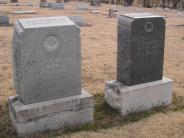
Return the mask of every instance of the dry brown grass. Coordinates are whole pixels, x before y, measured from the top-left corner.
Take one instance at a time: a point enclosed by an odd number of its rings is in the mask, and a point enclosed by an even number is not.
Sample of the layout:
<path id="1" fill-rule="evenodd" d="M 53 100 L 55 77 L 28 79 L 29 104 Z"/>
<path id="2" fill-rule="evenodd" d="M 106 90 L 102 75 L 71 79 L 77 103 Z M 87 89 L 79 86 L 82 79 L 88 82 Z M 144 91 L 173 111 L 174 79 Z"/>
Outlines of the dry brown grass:
<path id="1" fill-rule="evenodd" d="M 117 43 L 117 22 L 115 18 L 109 18 L 105 15 L 100 15 L 92 14 L 87 11 L 81 11 L 73 10 L 76 6 L 75 4 L 66 6 L 66 10 L 57 10 L 41 9 L 23 6 L 19 7 L 13 6 L 0 5 L 0 14 L 7 14 L 10 16 L 10 20 L 13 22 L 20 18 L 47 16 L 74 15 L 81 15 L 92 27 L 85 27 L 81 28 L 82 66 L 82 83 L 83 87 L 93 93 L 103 93 L 104 87 L 104 82 L 107 80 L 111 80 L 116 78 L 116 55 L 117 51 L 116 47 Z M 117 127 L 111 128 L 105 130 L 101 129 L 96 132 L 79 132 L 69 135 L 65 135 L 60 137 L 105 137 L 109 138 L 120 137 L 171 137 L 169 138 L 178 137 L 184 137 L 184 113 L 181 106 L 175 113 L 174 110 L 170 110 L 165 113 L 158 113 L 146 118 L 133 123 L 123 124 Z M 184 99 L 184 27 L 182 26 L 184 22 L 184 16 L 176 11 L 164 11 L 160 9 L 138 9 L 135 7 L 125 8 L 126 12 L 130 11 L 142 10 L 163 15 L 166 15 L 170 18 L 166 18 L 167 22 L 165 53 L 164 64 L 164 76 L 174 79 L 174 93 L 177 97 L 181 96 L 181 100 Z M 0 27 L 0 103 L 7 103 L 7 97 L 15 94 L 12 84 L 12 76 L 11 53 L 11 48 L 13 28 L 11 27 Z M 34 15 L 15 15 L 10 13 L 19 9 L 25 10 L 32 9 L 38 13 Z M 103 5 L 100 10 L 108 11 L 109 5 Z M 174 106 L 179 107 L 183 104 L 183 100 Z M 3 130 L 10 131 L 4 125 Z M 13 137 L 14 133 L 6 136 Z M 2 116 L 1 111 L 0 116 Z"/>

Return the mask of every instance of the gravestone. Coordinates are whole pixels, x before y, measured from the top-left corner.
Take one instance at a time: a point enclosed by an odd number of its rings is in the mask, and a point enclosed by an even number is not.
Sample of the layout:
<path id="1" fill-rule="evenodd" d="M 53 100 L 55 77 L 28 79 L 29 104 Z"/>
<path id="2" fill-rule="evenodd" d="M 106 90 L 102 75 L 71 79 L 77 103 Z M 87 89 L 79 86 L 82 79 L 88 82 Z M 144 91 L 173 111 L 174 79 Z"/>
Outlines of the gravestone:
<path id="1" fill-rule="evenodd" d="M 95 6 L 99 5 L 100 1 L 98 0 L 91 0 L 90 3 L 91 6 Z"/>
<path id="2" fill-rule="evenodd" d="M 40 8 L 47 8 L 51 5 L 49 3 L 45 2 L 40 2 L 39 5 Z"/>
<path id="3" fill-rule="evenodd" d="M 33 3 L 31 2 L 22 2 L 20 3 L 16 3 L 13 5 L 18 6 L 33 6 Z"/>
<path id="4" fill-rule="evenodd" d="M 7 4 L 9 2 L 6 0 L 0 0 L 0 4 Z"/>
<path id="5" fill-rule="evenodd" d="M 48 7 L 51 8 L 52 8 L 52 2 L 48 2 Z"/>
<path id="6" fill-rule="evenodd" d="M 61 17 L 48 17 L 38 18 L 20 19 L 15 23 L 14 28 L 15 29 L 13 37 L 13 57 L 14 85 L 17 95 L 18 96 L 9 97 L 10 114 L 13 125 L 16 129 L 17 133 L 21 136 L 47 130 L 52 130 L 60 128 L 64 129 L 66 127 L 73 126 L 89 122 L 93 120 L 93 96 L 86 91 L 81 89 L 81 58 L 80 35 L 80 30 L 78 26 L 68 18 L 60 16 Z"/>
<path id="7" fill-rule="evenodd" d="M 80 88 L 81 84 L 81 70 L 80 66 L 81 62 L 80 55 L 80 41 L 79 30 L 72 21 L 71 21 L 66 17 L 57 18 L 53 17 L 47 18 L 21 19 L 15 24 L 14 42 L 13 40 L 14 62 L 15 74 L 14 74 L 16 90 L 24 103 L 29 104 L 37 102 L 70 96 L 80 94 L 81 90 Z M 20 34 L 20 29 L 23 29 Z M 21 56 L 19 53 L 21 49 Z M 68 27 L 67 30 L 64 28 Z"/>
<path id="8" fill-rule="evenodd" d="M 117 80 L 127 85 L 132 85 L 144 83 L 158 80 L 162 80 L 163 68 L 164 49 L 165 31 L 165 21 L 163 17 L 147 13 L 136 13 L 134 14 L 127 14 L 118 18 L 118 58 L 117 63 L 118 61 L 117 72 Z"/>
<path id="9" fill-rule="evenodd" d="M 3 25 L 8 25 L 9 23 L 9 19 L 8 15 L 0 15 L 0 23 L 1 27 Z"/>
<path id="10" fill-rule="evenodd" d="M 116 14 L 117 12 L 117 10 L 113 8 L 110 8 L 109 11 L 109 18 L 117 17 L 116 16 L 115 12 Z"/>
<path id="11" fill-rule="evenodd" d="M 20 11 L 15 11 L 14 14 L 35 14 L 35 11 L 31 10 L 18 10 Z"/>
<path id="12" fill-rule="evenodd" d="M 86 3 L 79 3 L 77 7 L 78 10 L 89 10 L 88 4 Z"/>
<path id="13" fill-rule="evenodd" d="M 69 16 L 69 19 L 73 21 L 73 22 L 79 26 L 88 26 L 88 25 L 85 21 L 81 16 Z"/>
<path id="14" fill-rule="evenodd" d="M 52 3 L 52 9 L 64 9 L 64 3 Z"/>
<path id="15" fill-rule="evenodd" d="M 164 77 L 162 77 L 163 71 L 164 42 L 165 40 L 165 22 L 164 18 L 160 16 L 147 13 L 135 13 L 131 14 L 125 14 L 118 17 L 118 35 L 117 58 L 117 80 L 107 81 L 105 85 L 105 98 L 107 102 L 110 106 L 119 110 L 122 116 L 126 115 L 133 112 L 137 112 L 145 110 L 150 109 L 157 106 L 164 106 L 169 105 L 172 101 L 172 80 Z"/>

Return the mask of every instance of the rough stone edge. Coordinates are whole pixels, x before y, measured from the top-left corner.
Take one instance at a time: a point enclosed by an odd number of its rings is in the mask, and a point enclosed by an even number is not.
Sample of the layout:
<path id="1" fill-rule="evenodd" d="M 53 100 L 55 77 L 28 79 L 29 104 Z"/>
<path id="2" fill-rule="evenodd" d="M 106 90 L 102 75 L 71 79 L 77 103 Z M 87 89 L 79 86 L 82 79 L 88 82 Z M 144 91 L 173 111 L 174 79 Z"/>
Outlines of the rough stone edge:
<path id="1" fill-rule="evenodd" d="M 19 123 L 28 122 L 31 120 L 35 120 L 48 115 L 51 114 L 60 112 L 71 111 L 77 111 L 82 110 L 88 108 L 92 108 L 93 106 L 93 96 L 86 91 L 84 90 L 81 91 L 83 92 L 79 95 L 63 98 L 37 103 L 25 105 L 25 104 L 21 102 L 19 96 L 11 96 L 8 98 L 9 108 L 15 118 Z"/>
<path id="2" fill-rule="evenodd" d="M 13 127 L 16 129 L 18 135 L 20 136 L 24 136 L 29 135 L 35 133 L 42 132 L 48 130 L 55 130 L 59 129 L 64 130 L 69 127 L 74 127 L 74 126 L 86 123 L 92 122 L 94 119 L 93 115 L 94 113 L 94 101 L 93 96 L 85 91 L 86 92 L 82 92 L 81 96 L 82 95 L 85 93 L 87 93 L 86 99 L 92 106 L 87 106 L 77 110 L 69 110 L 56 112 L 50 113 L 46 115 L 39 118 L 33 119 L 26 122 L 18 122 L 16 118 L 17 118 L 15 114 L 13 112 L 11 106 L 9 106 L 10 118 L 12 122 Z M 76 96 L 76 98 L 80 100 L 80 96 Z M 64 99 L 66 98 L 61 98 Z"/>
<path id="3" fill-rule="evenodd" d="M 110 81 L 107 81 L 105 84 L 105 98 L 107 103 L 113 108 L 117 109 L 121 114 L 123 116 L 127 115 L 134 112 L 138 112 L 150 109 L 154 107 L 162 106 L 166 106 L 171 104 L 172 102 L 172 86 L 173 80 L 166 78 L 162 77 L 164 78 L 161 80 L 150 82 L 138 85 L 131 86 L 127 86 L 120 82 L 114 80 Z M 158 86 L 162 86 L 163 85 L 168 85 L 168 86 L 170 89 L 170 91 L 167 91 L 168 95 L 170 95 L 170 97 L 168 96 L 167 98 L 169 99 L 166 101 L 157 101 L 159 100 L 157 99 L 154 100 L 159 102 L 157 102 L 157 104 L 152 103 L 152 107 L 148 108 L 139 108 L 135 109 L 133 108 L 128 111 L 126 110 L 125 112 L 124 107 L 126 100 L 126 94 L 135 93 L 136 93 L 137 90 L 140 90 L 149 87 L 153 88 Z M 161 96 L 163 95 L 159 95 L 161 100 L 162 97 Z M 145 94 L 144 97 L 145 99 Z M 140 94 L 142 94 L 141 92 Z"/>

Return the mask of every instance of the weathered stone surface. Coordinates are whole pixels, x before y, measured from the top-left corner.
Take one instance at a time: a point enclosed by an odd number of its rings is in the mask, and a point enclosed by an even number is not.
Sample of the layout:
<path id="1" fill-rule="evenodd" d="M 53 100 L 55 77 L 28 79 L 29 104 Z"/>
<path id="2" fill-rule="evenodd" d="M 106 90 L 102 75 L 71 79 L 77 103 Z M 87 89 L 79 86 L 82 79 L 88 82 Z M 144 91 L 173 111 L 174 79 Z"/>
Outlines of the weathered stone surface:
<path id="1" fill-rule="evenodd" d="M 4 25 L 9 24 L 9 19 L 8 15 L 0 15 L 0 25 Z"/>
<path id="2" fill-rule="evenodd" d="M 165 78 L 161 80 L 156 81 L 132 86 L 128 86 L 120 82 L 116 81 L 110 81 L 106 82 L 105 87 L 105 98 L 107 103 L 112 107 L 119 110 L 122 116 L 126 115 L 130 113 L 142 111 L 158 106 L 166 106 L 172 103 L 172 85 L 173 81 L 169 79 Z"/>
<path id="3" fill-rule="evenodd" d="M 118 17 L 118 56 L 117 63 L 118 61 L 117 70 L 117 80 L 126 84 L 127 85 L 132 85 L 159 80 L 163 79 L 162 78 L 163 70 L 164 44 L 165 36 L 165 21 L 163 17 L 147 13 L 137 13 L 133 14 L 128 14 Z"/>
<path id="4" fill-rule="evenodd" d="M 13 57 L 14 79 L 14 83 L 16 92 L 24 103 L 27 104 L 35 103 L 39 102 L 71 96 L 81 94 L 81 62 L 80 33 L 80 29 L 69 18 L 65 17 L 43 17 L 45 18 L 40 18 L 20 19 L 15 23 L 14 28 L 15 29 L 13 39 Z"/>
<path id="5" fill-rule="evenodd" d="M 64 3 L 52 3 L 52 9 L 64 9 Z"/>
<path id="6" fill-rule="evenodd" d="M 87 123 L 93 121 L 94 102 L 93 97 L 93 96 L 83 89 L 80 95 L 63 98 L 60 99 L 47 101 L 38 103 L 26 105 L 20 101 L 18 96 L 9 97 L 9 104 L 10 116 L 13 123 L 13 125 L 17 131 L 18 135 L 23 136 L 37 132 L 46 131 L 46 130 L 63 129 L 74 126 L 74 125 Z"/>
<path id="7" fill-rule="evenodd" d="M 71 20 L 79 26 L 87 26 L 88 25 L 85 21 L 81 16 L 69 16 L 70 21 Z"/>

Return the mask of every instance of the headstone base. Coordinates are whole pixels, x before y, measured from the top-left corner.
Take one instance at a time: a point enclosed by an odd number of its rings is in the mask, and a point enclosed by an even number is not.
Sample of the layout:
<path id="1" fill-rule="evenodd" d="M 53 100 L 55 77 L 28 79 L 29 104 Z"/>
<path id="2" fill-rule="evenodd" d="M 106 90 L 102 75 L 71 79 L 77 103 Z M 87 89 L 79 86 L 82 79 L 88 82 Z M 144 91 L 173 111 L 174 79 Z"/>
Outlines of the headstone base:
<path id="1" fill-rule="evenodd" d="M 63 98 L 37 103 L 25 105 L 20 101 L 18 96 L 15 96 L 9 97 L 9 105 L 10 117 L 13 124 L 19 136 L 23 136 L 31 134 L 48 130 L 64 129 L 77 125 L 87 123 L 93 121 L 93 117 L 94 105 L 93 96 L 84 90 L 83 89 L 80 95 Z"/>
<path id="2" fill-rule="evenodd" d="M 105 97 L 106 101 L 111 107 L 119 110 L 122 116 L 129 114 L 129 113 L 138 112 L 150 109 L 157 106 L 165 106 L 171 104 L 172 100 L 172 83 L 173 81 L 167 78 L 163 78 L 162 80 L 154 81 L 155 82 L 150 82 L 138 85 L 131 86 L 127 86 L 120 82 L 116 81 L 110 81 L 106 82 L 105 87 Z"/>

